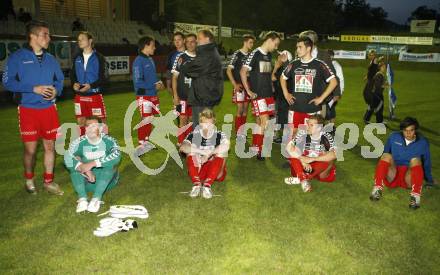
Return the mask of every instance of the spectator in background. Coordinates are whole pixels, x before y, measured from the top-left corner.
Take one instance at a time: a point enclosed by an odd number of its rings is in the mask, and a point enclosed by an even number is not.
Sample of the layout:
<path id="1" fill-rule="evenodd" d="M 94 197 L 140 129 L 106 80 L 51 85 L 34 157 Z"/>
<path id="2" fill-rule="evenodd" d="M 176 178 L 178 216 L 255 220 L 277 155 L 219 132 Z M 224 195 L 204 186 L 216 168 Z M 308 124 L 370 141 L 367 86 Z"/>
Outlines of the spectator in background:
<path id="1" fill-rule="evenodd" d="M 376 123 L 383 123 L 383 119 L 384 99 L 383 94 L 384 88 L 388 86 L 386 76 L 387 70 L 387 66 L 383 59 L 379 59 L 378 67 L 379 69 L 377 73 L 373 77 L 370 83 L 364 91 L 364 99 L 368 106 L 366 111 L 364 115 L 364 122 L 369 125 L 372 114 L 375 114 L 376 118 Z"/>
<path id="2" fill-rule="evenodd" d="M 83 31 L 85 30 L 83 23 L 81 22 L 79 16 L 74 22 L 73 20 L 72 27 L 72 32 Z"/>
<path id="3" fill-rule="evenodd" d="M 23 8 L 20 8 L 17 16 L 17 19 L 22 22 L 26 24 L 27 23 L 31 21 L 32 21 L 32 17 L 29 12 L 25 12 Z"/>
<path id="4" fill-rule="evenodd" d="M 16 19 L 17 18 L 15 13 L 12 0 L 3 0 L 1 1 L 0 2 L 0 21 L 6 21 L 8 20 L 8 16 L 11 15 Z"/>
<path id="5" fill-rule="evenodd" d="M 130 41 L 125 37 L 124 37 L 121 39 L 124 44 L 129 45 L 130 45 Z"/>
<path id="6" fill-rule="evenodd" d="M 143 30 L 144 29 L 138 29 L 138 33 L 137 34 L 139 39 L 143 37 L 144 35 L 145 37 L 145 34 Z"/>
<path id="7" fill-rule="evenodd" d="M 113 8 L 112 13 L 112 17 L 113 21 L 116 21 L 116 8 Z"/>

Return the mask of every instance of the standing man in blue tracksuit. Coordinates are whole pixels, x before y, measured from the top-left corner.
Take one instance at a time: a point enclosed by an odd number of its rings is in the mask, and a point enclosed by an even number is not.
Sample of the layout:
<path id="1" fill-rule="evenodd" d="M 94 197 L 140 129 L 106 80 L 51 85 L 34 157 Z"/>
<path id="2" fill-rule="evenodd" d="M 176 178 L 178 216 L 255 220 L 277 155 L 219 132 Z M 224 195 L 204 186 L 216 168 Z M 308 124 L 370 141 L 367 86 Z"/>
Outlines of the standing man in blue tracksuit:
<path id="1" fill-rule="evenodd" d="M 10 55 L 3 75 L 3 83 L 6 89 L 14 93 L 19 100 L 18 110 L 20 135 L 24 144 L 24 165 L 25 187 L 27 191 L 33 194 L 37 192 L 34 181 L 34 171 L 39 138 L 43 139 L 44 157 L 44 189 L 53 194 L 60 195 L 64 193 L 54 181 L 55 143 L 59 122 L 55 101 L 56 97 L 62 94 L 64 77 L 59 64 L 53 55 L 46 52 L 50 41 L 49 27 L 45 22 L 37 21 L 31 21 L 26 27 L 26 33 L 28 40 L 28 45 Z"/>
<path id="2" fill-rule="evenodd" d="M 152 130 L 152 124 L 151 122 L 154 117 L 154 115 L 159 114 L 159 99 L 157 95 L 157 90 L 160 90 L 164 88 L 163 83 L 157 77 L 156 69 L 154 61 L 152 57 L 156 48 L 154 38 L 149 36 L 141 37 L 138 43 L 139 49 L 139 54 L 133 62 L 133 81 L 135 93 L 142 119 L 144 120 L 145 124 L 138 129 L 138 139 L 139 145 L 136 149 L 136 155 L 139 156 L 149 151 L 154 148 L 154 145 L 149 142 L 148 140 Z"/>
<path id="3" fill-rule="evenodd" d="M 108 74 L 105 57 L 94 49 L 94 39 L 91 33 L 86 31 L 83 31 L 78 34 L 78 45 L 81 51 L 74 59 L 70 76 L 71 81 L 75 95 L 74 101 L 75 113 L 80 130 L 80 134 L 81 136 L 85 134 L 85 123 L 86 117 L 95 116 L 99 118 L 106 125 L 106 110 L 103 98 L 103 86 L 107 80 Z M 108 129 L 103 129 L 106 134 Z"/>
<path id="4" fill-rule="evenodd" d="M 380 199 L 382 195 L 383 186 L 385 185 L 390 188 L 398 187 L 411 189 L 409 207 L 413 209 L 419 208 L 423 179 L 425 178 L 428 183 L 434 184 L 435 182 L 431 173 L 431 160 L 428 140 L 417 132 L 419 125 L 417 119 L 410 117 L 406 117 L 400 124 L 401 132 L 395 132 L 390 135 L 385 145 L 384 152 L 376 168 L 374 188 L 370 196 L 371 200 L 376 201 Z"/>

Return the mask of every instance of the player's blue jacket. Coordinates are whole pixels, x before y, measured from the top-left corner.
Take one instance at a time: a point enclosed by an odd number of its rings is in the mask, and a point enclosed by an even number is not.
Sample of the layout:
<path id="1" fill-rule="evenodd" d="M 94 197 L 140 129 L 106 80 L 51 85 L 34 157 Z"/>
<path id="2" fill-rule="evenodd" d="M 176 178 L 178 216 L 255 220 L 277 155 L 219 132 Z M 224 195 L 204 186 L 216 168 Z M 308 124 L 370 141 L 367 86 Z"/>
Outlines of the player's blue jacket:
<path id="1" fill-rule="evenodd" d="M 74 59 L 70 76 L 72 84 L 76 83 L 83 84 L 90 84 L 91 87 L 90 90 L 85 93 L 76 93 L 83 96 L 98 94 L 103 92 L 103 87 L 108 77 L 107 65 L 106 64 L 105 57 L 94 50 L 91 56 L 89 57 L 86 68 L 84 68 L 84 57 L 82 52 L 77 55 Z"/>
<path id="2" fill-rule="evenodd" d="M 39 85 L 53 85 L 57 91 L 58 97 L 62 93 L 64 77 L 59 64 L 55 57 L 46 51 L 43 51 L 43 57 L 41 63 L 38 61 L 37 57 L 30 46 L 25 46 L 10 55 L 2 77 L 3 84 L 8 91 L 19 94 L 20 98 L 20 105 L 29 108 L 43 109 L 49 107 L 55 103 L 55 99 L 49 101 L 44 99 L 42 95 L 37 94 L 33 92 L 33 87 Z"/>
<path id="3" fill-rule="evenodd" d="M 152 58 L 142 53 L 140 53 L 136 58 L 133 63 L 133 80 L 134 88 L 136 95 L 141 96 L 156 96 L 157 94 L 156 85 L 159 81 L 157 77 L 155 64 Z"/>
<path id="4" fill-rule="evenodd" d="M 384 153 L 388 153 L 392 154 L 393 160 L 397 166 L 409 166 L 410 160 L 413 158 L 419 158 L 423 163 L 424 174 L 426 181 L 433 183 L 433 178 L 431 172 L 431 161 L 429 145 L 428 140 L 419 134 L 416 135 L 416 140 L 408 145 L 406 145 L 405 138 L 401 132 L 393 132 L 389 137 L 385 145 Z"/>

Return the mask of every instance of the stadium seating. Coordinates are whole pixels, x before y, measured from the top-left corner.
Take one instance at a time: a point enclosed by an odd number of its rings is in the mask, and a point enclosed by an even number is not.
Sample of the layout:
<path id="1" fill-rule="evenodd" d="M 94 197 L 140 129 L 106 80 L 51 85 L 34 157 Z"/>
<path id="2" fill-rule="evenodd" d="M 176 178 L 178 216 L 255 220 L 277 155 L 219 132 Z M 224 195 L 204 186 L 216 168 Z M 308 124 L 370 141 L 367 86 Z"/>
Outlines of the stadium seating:
<path id="1" fill-rule="evenodd" d="M 139 34 L 139 30 L 142 30 L 143 35 L 153 35 L 157 41 L 162 44 L 168 44 L 169 40 L 166 35 L 162 35 L 158 32 L 151 29 L 148 25 L 132 21 L 119 21 L 115 22 L 98 18 L 92 19 L 80 19 L 86 30 L 92 31 L 98 43 L 115 44 L 125 44 L 121 39 L 125 38 L 132 44 L 136 44 L 141 35 Z M 43 15 L 41 19 L 47 22 L 51 30 L 51 34 L 65 36 L 75 36 L 72 32 L 72 23 L 76 19 L 73 17 L 61 17 L 45 16 Z M 23 35 L 24 33 L 25 27 L 23 23 L 18 21 L 10 20 L 0 25 L 0 33 L 4 34 L 19 35 Z"/>

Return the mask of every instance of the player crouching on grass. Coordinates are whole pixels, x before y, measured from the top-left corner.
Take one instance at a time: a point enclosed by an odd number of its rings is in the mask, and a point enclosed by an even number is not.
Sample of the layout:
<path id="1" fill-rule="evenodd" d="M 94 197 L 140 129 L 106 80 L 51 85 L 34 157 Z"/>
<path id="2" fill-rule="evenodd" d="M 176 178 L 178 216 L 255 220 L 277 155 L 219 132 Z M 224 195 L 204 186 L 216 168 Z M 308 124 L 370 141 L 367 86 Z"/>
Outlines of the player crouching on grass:
<path id="1" fill-rule="evenodd" d="M 189 197 L 196 197 L 200 195 L 201 189 L 203 198 L 208 199 L 212 198 L 211 184 L 215 181 L 223 182 L 226 176 L 226 159 L 230 146 L 230 142 L 224 133 L 216 129 L 215 122 L 215 116 L 212 110 L 205 108 L 199 116 L 199 125 L 195 128 L 193 132 L 189 134 L 180 147 L 180 151 L 187 155 L 187 161 L 188 173 L 193 183 L 193 187 Z"/>
<path id="2" fill-rule="evenodd" d="M 295 184 L 300 183 L 304 192 L 312 192 L 312 187 L 309 180 L 316 179 L 322 182 L 333 182 L 336 178 L 336 168 L 334 162 L 336 158 L 334 139 L 330 132 L 323 132 L 323 126 L 324 120 L 322 116 L 318 115 L 311 115 L 306 122 L 306 129 L 300 126 L 295 138 L 288 143 L 287 147 L 287 151 L 290 157 L 291 177 L 285 179 L 286 184 Z"/>
<path id="3" fill-rule="evenodd" d="M 64 156 L 65 164 L 69 171 L 73 186 L 79 198 L 77 204 L 76 212 L 79 213 L 87 210 L 87 211 L 95 213 L 99 211 L 102 197 L 104 193 L 117 185 L 119 178 L 119 174 L 117 167 L 121 159 L 121 154 L 116 140 L 102 132 L 104 126 L 100 118 L 96 117 L 87 117 L 85 123 L 86 127 L 86 131 L 85 135 L 78 138 L 71 143 L 68 150 Z M 93 193 L 92 200 L 88 204 L 87 197 L 88 191 Z"/>
<path id="4" fill-rule="evenodd" d="M 395 132 L 390 135 L 385 145 L 384 152 L 377 165 L 375 175 L 375 181 L 373 190 L 370 196 L 371 201 L 376 201 L 380 199 L 382 195 L 383 185 L 392 188 L 399 187 L 411 189 L 409 207 L 415 210 L 420 207 L 420 200 L 423 181 L 424 177 L 431 186 L 435 182 L 431 173 L 431 164 L 429 144 L 427 139 L 420 135 L 417 131 L 419 125 L 417 119 L 410 117 L 406 117 L 400 124 L 401 132 Z"/>

